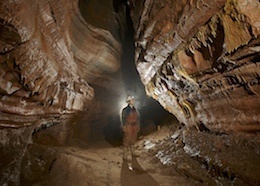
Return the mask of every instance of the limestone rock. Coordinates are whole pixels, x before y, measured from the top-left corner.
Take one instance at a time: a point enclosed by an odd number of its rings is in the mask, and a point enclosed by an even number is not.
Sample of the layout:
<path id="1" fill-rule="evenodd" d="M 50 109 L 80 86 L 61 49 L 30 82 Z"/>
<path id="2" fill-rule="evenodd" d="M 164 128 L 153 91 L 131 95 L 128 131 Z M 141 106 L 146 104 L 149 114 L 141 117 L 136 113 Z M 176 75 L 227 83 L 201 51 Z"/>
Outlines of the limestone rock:
<path id="1" fill-rule="evenodd" d="M 156 1 L 148 0 L 146 1 L 132 1 L 132 7 L 131 14 L 135 30 L 135 42 L 136 46 L 135 59 L 136 65 L 142 81 L 146 88 L 147 94 L 159 102 L 167 110 L 176 116 L 179 121 L 183 123 L 189 128 L 195 126 L 198 130 L 201 123 L 210 130 L 219 132 L 242 131 L 257 131 L 260 129 L 259 120 L 260 122 L 259 72 L 260 68 L 259 63 L 259 9 L 260 3 L 256 0 L 245 0 L 233 1 L 219 0 L 215 1 L 207 0 L 186 1 L 188 0 L 176 1 Z"/>
<path id="2" fill-rule="evenodd" d="M 0 1 L 0 123 L 1 157 L 0 184 L 19 183 L 20 162 L 33 138 L 38 143 L 52 145 L 60 145 L 66 143 L 68 137 L 73 136 L 74 119 L 83 111 L 87 112 L 94 95 L 94 86 L 102 87 L 102 91 L 107 91 L 109 87 L 115 86 L 115 73 L 119 71 L 122 49 L 121 44 L 125 27 L 125 7 L 122 3 L 116 5 L 111 1 L 94 1 L 60 0 L 56 1 L 48 0 L 35 1 L 31 0 L 19 0 L 15 1 Z M 102 15 L 98 15 L 96 11 L 91 10 L 99 10 Z M 98 8 L 102 5 L 102 10 Z"/>

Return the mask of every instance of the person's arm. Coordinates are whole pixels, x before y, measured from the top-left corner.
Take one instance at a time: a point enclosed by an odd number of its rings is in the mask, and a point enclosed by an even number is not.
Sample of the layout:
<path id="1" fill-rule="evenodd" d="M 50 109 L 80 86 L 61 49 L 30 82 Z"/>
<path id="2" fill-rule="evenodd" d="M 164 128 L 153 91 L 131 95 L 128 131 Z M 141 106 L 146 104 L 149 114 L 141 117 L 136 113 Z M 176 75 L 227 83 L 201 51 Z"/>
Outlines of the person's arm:
<path id="1" fill-rule="evenodd" d="M 126 119 L 126 109 L 123 109 L 121 115 L 121 128 L 125 125 Z"/>

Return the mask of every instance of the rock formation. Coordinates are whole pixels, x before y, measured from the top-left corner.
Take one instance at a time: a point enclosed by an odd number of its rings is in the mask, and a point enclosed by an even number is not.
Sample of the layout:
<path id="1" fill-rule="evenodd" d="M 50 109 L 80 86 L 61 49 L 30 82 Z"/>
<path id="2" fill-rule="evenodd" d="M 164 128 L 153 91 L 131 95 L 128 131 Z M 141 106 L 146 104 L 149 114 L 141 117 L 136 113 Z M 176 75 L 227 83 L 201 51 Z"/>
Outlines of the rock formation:
<path id="1" fill-rule="evenodd" d="M 259 73 L 259 15 L 260 2 L 256 0 L 219 0 L 215 1 L 207 0 L 156 1 L 148 0 L 146 1 L 131 1 L 133 23 L 136 31 L 135 38 L 136 51 L 135 56 L 136 65 L 142 81 L 146 88 L 147 94 L 159 101 L 164 108 L 176 116 L 180 122 L 184 123 L 188 127 L 194 126 L 198 128 L 202 124 L 210 130 L 221 132 L 234 131 L 256 131 L 260 129 L 259 120 L 260 122 Z"/>
<path id="2" fill-rule="evenodd" d="M 21 170 L 26 170 L 25 166 L 29 166 L 26 161 L 30 161 L 28 148 L 39 148 L 31 145 L 34 141 L 46 145 L 52 144 L 57 145 L 66 144 L 68 137 L 81 135 L 80 131 L 88 132 L 92 124 L 96 122 L 102 109 L 109 110 L 106 116 L 115 111 L 111 107 L 114 99 L 118 99 L 122 85 L 120 78 L 120 71 L 123 39 L 125 35 L 126 21 L 126 7 L 129 7 L 135 33 L 134 37 L 135 45 L 135 64 L 141 80 L 145 87 L 147 95 L 155 99 L 189 129 L 206 130 L 218 133 L 247 132 L 257 133 L 260 129 L 260 75 L 259 58 L 260 28 L 259 23 L 260 11 L 260 4 L 258 0 L 132 0 L 125 1 L 115 0 L 54 0 L 1 0 L 0 5 L 0 153 L 0 184 L 18 184 L 20 180 Z M 46 147 L 41 147 L 40 151 L 44 152 Z M 189 139 L 184 139 L 190 143 Z"/>
<path id="3" fill-rule="evenodd" d="M 0 171 L 1 183 L 7 183 L 18 182 L 19 176 L 20 164 L 28 146 L 32 141 L 32 135 L 46 128 L 52 128 L 47 135 L 43 135 L 43 143 L 48 144 L 52 136 L 53 144 L 65 144 L 70 131 L 71 123 L 75 123 L 75 117 L 87 109 L 87 113 L 95 120 L 96 110 L 101 109 L 97 95 L 94 100 L 94 87 L 104 92 L 109 87 L 113 89 L 116 85 L 120 85 L 112 75 L 119 70 L 122 51 L 121 41 L 124 35 L 125 19 L 125 6 L 121 3 L 113 4 L 113 1 L 69 1 L 65 0 L 51 1 L 44 1 L 19 0 L 15 1 L 0 1 L 0 96 L 0 120 L 1 158 Z M 114 94 L 117 90 L 112 90 Z"/>

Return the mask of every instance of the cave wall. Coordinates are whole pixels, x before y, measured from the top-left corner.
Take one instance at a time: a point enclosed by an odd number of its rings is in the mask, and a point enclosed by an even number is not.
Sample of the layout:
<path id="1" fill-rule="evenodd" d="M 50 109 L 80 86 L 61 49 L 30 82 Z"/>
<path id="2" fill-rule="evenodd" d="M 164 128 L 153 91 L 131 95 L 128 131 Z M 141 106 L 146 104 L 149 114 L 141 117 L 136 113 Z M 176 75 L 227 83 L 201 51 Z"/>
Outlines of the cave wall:
<path id="1" fill-rule="evenodd" d="M 147 94 L 159 102 L 167 110 L 176 116 L 178 120 L 188 127 L 195 127 L 199 129 L 202 125 L 210 130 L 220 132 L 245 131 L 259 131 L 260 112 L 259 61 L 259 13 L 260 3 L 256 0 L 221 0 L 213 1 L 209 0 L 181 1 L 174 0 L 168 1 L 144 0 L 142 1 L 129 1 L 135 32 L 135 62 L 142 81 L 146 88 Z"/>
<path id="2" fill-rule="evenodd" d="M 18 0 L 14 1 L 0 1 L 0 142 L 0 184 L 19 184 L 20 180 L 21 162 L 25 158 L 23 170 L 32 171 L 33 167 L 29 165 L 32 160 L 27 150 L 33 142 L 43 145 L 63 145 L 77 136 L 86 141 L 90 138 L 91 122 L 101 123 L 107 116 L 115 111 L 97 95 L 93 92 L 96 88 L 109 96 L 111 100 L 118 98 L 121 82 L 117 80 L 120 79 L 120 66 L 122 51 L 121 41 L 124 36 L 125 22 L 125 6 L 121 3 L 110 1 L 76 1 L 60 0 L 56 1 L 48 0 L 35 1 L 31 0 Z M 109 111 L 101 117 L 97 117 L 104 107 Z"/>
<path id="3" fill-rule="evenodd" d="M 5 113 L 15 114 L 25 116 L 29 116 L 53 114 L 69 114 L 82 110 L 86 101 L 92 99 L 94 95 L 93 88 L 88 83 L 95 85 L 102 86 L 112 81 L 108 74 L 113 73 L 118 71 L 120 67 L 121 53 L 121 32 L 111 33 L 115 30 L 119 30 L 124 28 L 120 16 L 116 14 L 108 20 L 104 20 L 108 26 L 112 20 L 116 26 L 110 28 L 112 29 L 97 27 L 85 21 L 81 15 L 77 1 L 70 2 L 65 1 L 42 1 L 38 2 L 30 1 L 1 2 L 1 91 L 1 95 L 6 95 L 1 100 L 1 110 Z M 108 13 L 92 19 L 100 19 L 108 14 L 111 15 L 114 9 L 112 1 L 111 0 L 105 8 Z M 21 120 L 16 122 L 18 127 L 25 125 L 20 123 L 30 123 Z M 83 5 L 82 9 L 94 8 Z M 99 6 L 94 4 L 93 6 L 101 7 L 99 1 Z M 36 118 L 31 118 L 32 123 Z M 15 102 L 15 104 L 9 104 L 9 102 Z M 4 126 L 3 121 L 0 125 Z M 120 13 L 124 12 L 123 8 Z"/>
<path id="4" fill-rule="evenodd" d="M 70 138 L 78 137 L 88 141 L 91 128 L 104 123 L 107 117 L 118 109 L 113 100 L 117 100 L 121 96 L 120 63 L 122 52 L 121 44 L 124 37 L 125 17 L 125 7 L 121 1 L 91 0 L 70 1 L 66 0 L 48 1 L 17 0 L 15 1 L 0 1 L 0 142 L 0 184 L 19 184 L 21 169 L 33 173 L 33 167 L 27 163 L 31 161 L 30 153 L 44 152 L 45 148 L 38 150 L 33 142 L 45 145 L 61 145 L 67 143 Z M 189 128 L 195 127 L 199 130 L 203 124 L 209 130 L 219 132 L 248 131 L 254 132 L 259 130 L 259 113 L 260 109 L 259 88 L 259 1 L 255 0 L 173 0 L 169 1 L 143 0 L 127 1 L 129 7 L 135 31 L 135 63 L 141 79 L 146 89 L 146 93 L 157 101 L 167 110 L 176 116 L 178 120 Z M 107 114 L 99 118 L 101 110 L 106 110 Z M 29 173 L 21 179 L 27 179 Z M 37 180 L 37 175 L 31 175 Z"/>

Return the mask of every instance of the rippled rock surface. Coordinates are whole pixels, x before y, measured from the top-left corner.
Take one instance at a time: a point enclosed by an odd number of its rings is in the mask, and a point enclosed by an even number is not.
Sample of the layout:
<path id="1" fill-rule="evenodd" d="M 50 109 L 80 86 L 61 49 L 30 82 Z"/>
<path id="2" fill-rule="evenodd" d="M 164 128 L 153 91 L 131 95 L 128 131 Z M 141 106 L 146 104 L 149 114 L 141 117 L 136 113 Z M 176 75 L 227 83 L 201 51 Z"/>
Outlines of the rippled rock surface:
<path id="1" fill-rule="evenodd" d="M 168 111 L 177 117 L 178 121 L 186 126 L 180 142 L 180 150 L 187 157 L 192 157 L 198 166 L 202 164 L 209 170 L 219 175 L 233 179 L 236 175 L 246 183 L 259 183 L 258 177 L 252 174 L 255 167 L 254 157 L 259 157 L 260 103 L 259 32 L 260 4 L 258 0 L 132 0 L 126 1 L 88 0 L 13 0 L 0 1 L 0 160 L 0 185 L 19 184 L 22 179 L 27 184 L 38 180 L 42 173 L 49 174 L 55 159 L 48 150 L 48 146 L 57 146 L 66 144 L 68 140 L 75 137 L 85 140 L 102 135 L 90 134 L 91 128 L 102 133 L 102 126 L 106 121 L 108 115 L 119 107 L 113 100 L 120 98 L 122 86 L 120 70 L 122 51 L 122 42 L 125 34 L 126 20 L 126 3 L 129 7 L 135 33 L 135 61 L 137 70 L 148 95 L 156 100 Z M 242 156 L 227 156 L 219 153 L 219 157 L 214 157 L 214 153 L 207 151 L 213 146 L 209 144 L 214 144 L 215 151 L 236 152 L 243 152 Z M 179 164 L 176 169 L 200 182 L 200 178 L 186 167 Z M 168 151 L 171 157 L 175 152 L 167 150 L 168 146 L 162 146 L 160 151 Z M 246 161 L 237 166 L 236 161 L 241 157 Z M 230 148 L 228 142 L 231 138 L 232 144 Z M 232 171 L 226 171 L 227 167 L 231 167 Z M 193 130 L 195 129 L 206 132 L 202 133 Z M 222 164 L 214 164 L 216 160 Z M 247 166 L 246 173 L 242 171 Z M 230 162 L 225 161 L 226 157 Z M 108 118 L 113 122 L 113 118 Z M 104 109 L 107 113 L 103 114 Z"/>
<path id="2" fill-rule="evenodd" d="M 1 155 L 0 170 L 1 184 L 19 182 L 20 163 L 26 151 L 28 144 L 32 143 L 31 136 L 47 128 L 49 132 L 41 132 L 41 139 L 36 138 L 45 144 L 53 144 L 57 145 L 64 144 L 71 132 L 75 116 L 88 109 L 87 115 L 94 118 L 97 110 L 101 108 L 99 101 L 93 100 L 95 87 L 99 87 L 105 93 L 108 87 L 113 87 L 117 81 L 111 75 L 119 70 L 122 50 L 121 42 L 124 35 L 125 19 L 125 7 L 120 4 L 113 4 L 113 1 L 76 1 L 60 0 L 56 1 L 48 0 L 35 1 L 31 0 L 18 0 L 14 1 L 0 1 L 0 8 L 0 128 L 0 151 Z"/>
<path id="3" fill-rule="evenodd" d="M 257 0 L 243 0 L 233 1 L 219 0 L 215 1 L 207 0 L 184 0 L 158 1 L 148 0 L 146 1 L 131 1 L 133 23 L 136 31 L 135 37 L 136 45 L 135 59 L 137 68 L 148 95 L 159 101 L 164 108 L 173 114 L 188 127 L 194 126 L 198 128 L 202 125 L 210 130 L 221 132 L 234 131 L 259 131 L 260 112 L 259 61 L 259 39 L 260 29 L 258 21 L 260 4 Z"/>

